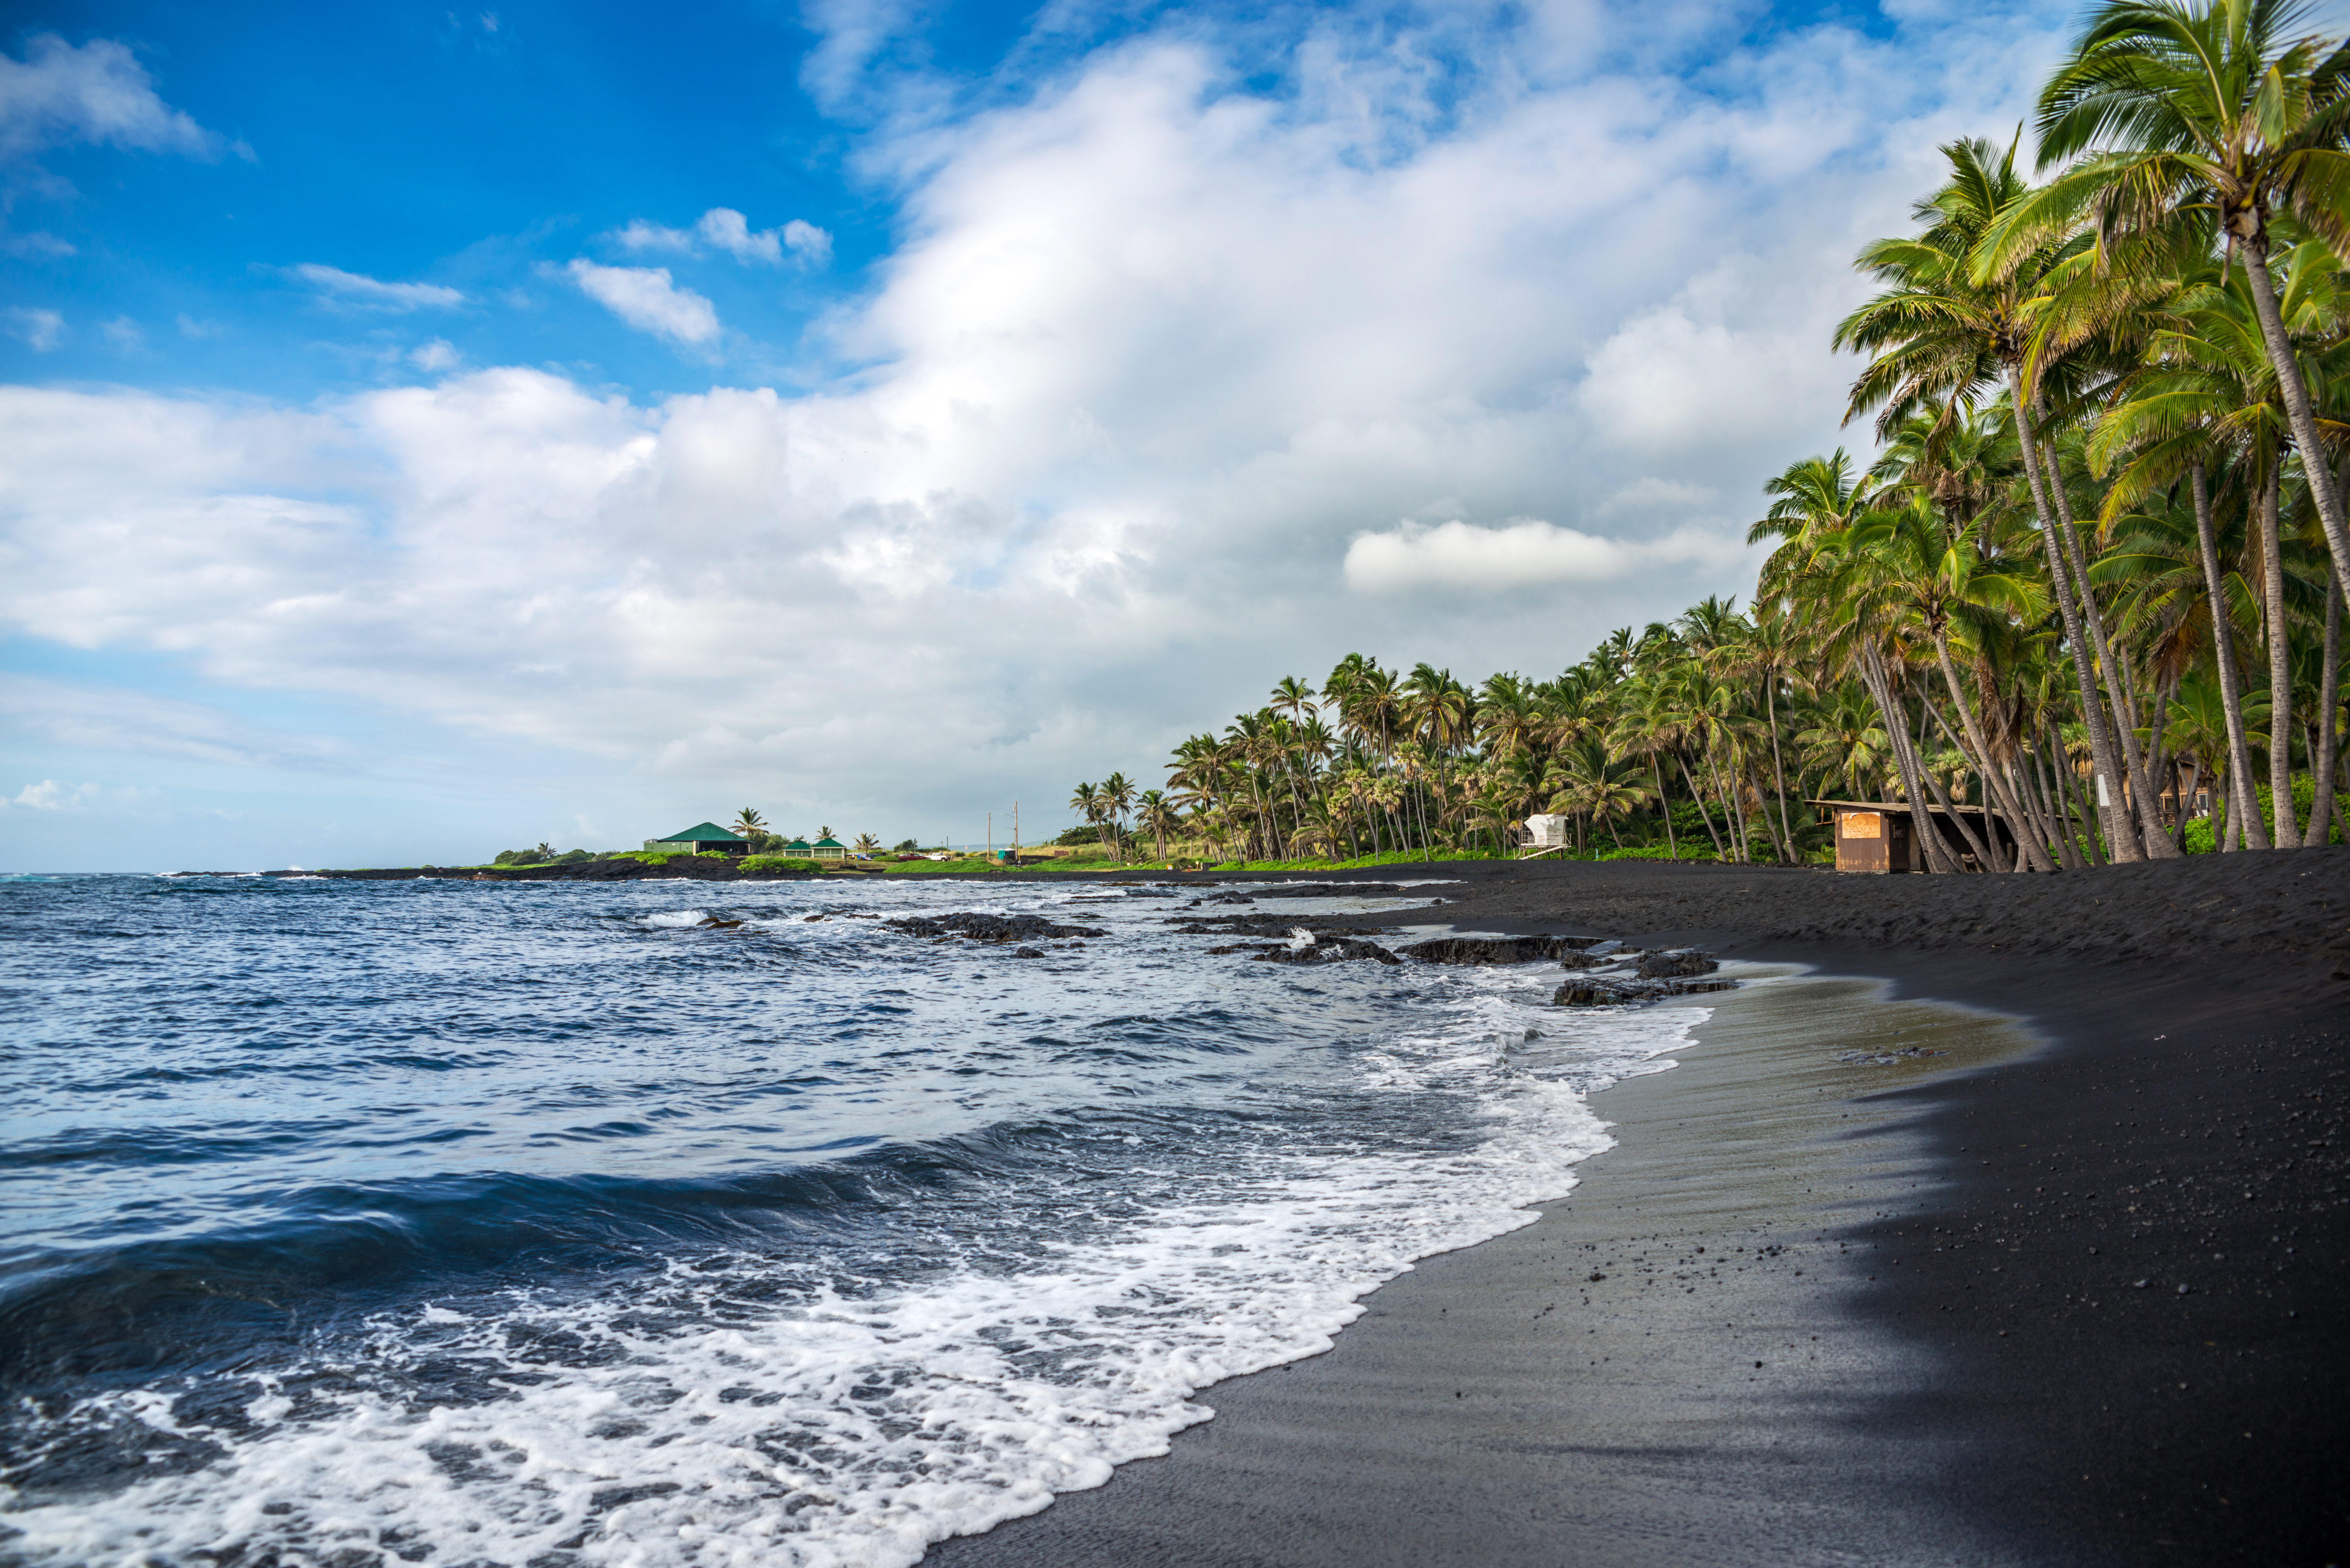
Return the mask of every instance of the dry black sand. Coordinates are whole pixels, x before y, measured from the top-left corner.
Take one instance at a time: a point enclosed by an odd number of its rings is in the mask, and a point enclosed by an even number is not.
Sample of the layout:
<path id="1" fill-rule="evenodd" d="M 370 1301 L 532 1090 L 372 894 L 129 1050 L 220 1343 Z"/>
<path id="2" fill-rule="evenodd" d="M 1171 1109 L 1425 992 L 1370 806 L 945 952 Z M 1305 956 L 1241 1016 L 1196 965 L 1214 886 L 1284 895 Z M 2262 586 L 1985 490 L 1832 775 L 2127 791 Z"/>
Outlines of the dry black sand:
<path id="1" fill-rule="evenodd" d="M 1677 1070 L 1615 1088 L 1594 1102 L 1621 1139 L 1535 1227 L 1439 1260 L 1384 1288 L 1328 1355 L 1209 1391 L 1219 1418 L 1093 1491 L 932 1554 L 944 1565 L 1818 1563 L 2350 1563 L 2350 850 L 2226 856 L 2044 877 L 1860 877 L 1806 871 L 1636 864 L 1444 867 L 1446 905 L 1399 922 L 1710 942 L 1725 954 L 1883 980 L 1894 998 L 1946 1000 L 2015 1016 L 2040 1044 L 2026 1054 L 1956 1054 L 1898 1088 L 1827 1068 L 1828 1046 L 1892 1042 L 1910 1013 L 1806 981 L 1729 998 Z"/>

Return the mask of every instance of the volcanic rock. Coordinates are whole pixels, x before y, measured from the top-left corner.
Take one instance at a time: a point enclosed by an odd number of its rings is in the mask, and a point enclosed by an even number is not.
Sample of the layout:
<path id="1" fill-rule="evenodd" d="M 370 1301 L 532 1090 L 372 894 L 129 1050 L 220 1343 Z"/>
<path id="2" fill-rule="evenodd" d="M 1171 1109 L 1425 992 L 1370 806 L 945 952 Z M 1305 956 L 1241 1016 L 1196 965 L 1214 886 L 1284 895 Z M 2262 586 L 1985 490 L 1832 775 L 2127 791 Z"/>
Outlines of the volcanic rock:
<path id="1" fill-rule="evenodd" d="M 1461 965 L 1517 964 L 1555 958 L 1567 959 L 1578 956 L 1581 950 L 1596 944 L 1599 938 L 1537 936 L 1497 939 L 1451 938 L 1424 941 L 1400 950 L 1401 955 L 1419 962 Z"/>
<path id="2" fill-rule="evenodd" d="M 884 927 L 911 936 L 936 939 L 956 936 L 988 943 L 1021 942 L 1076 937 L 1096 937 L 1108 934 L 1101 929 L 1061 925 L 1036 915 L 1001 915 L 975 912 L 957 912 L 937 917 L 913 916 L 882 921 Z"/>

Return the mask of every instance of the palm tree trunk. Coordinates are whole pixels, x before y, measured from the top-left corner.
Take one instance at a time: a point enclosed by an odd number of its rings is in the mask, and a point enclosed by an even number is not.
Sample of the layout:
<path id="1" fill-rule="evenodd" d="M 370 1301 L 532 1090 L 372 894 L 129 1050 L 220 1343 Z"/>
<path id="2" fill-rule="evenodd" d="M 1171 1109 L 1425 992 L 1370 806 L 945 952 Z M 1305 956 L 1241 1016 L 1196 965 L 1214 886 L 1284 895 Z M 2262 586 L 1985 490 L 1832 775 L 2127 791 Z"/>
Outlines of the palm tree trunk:
<path id="1" fill-rule="evenodd" d="M 2072 835 L 2052 805 L 2043 761 L 2040 755 L 2038 735 L 2034 736 L 2033 744 L 2019 757 L 2019 771 L 2041 824 L 2043 838 L 2064 870 L 2080 870 L 2082 863 Z"/>
<path id="2" fill-rule="evenodd" d="M 2093 638 L 2116 723 L 2114 732 L 2131 785 L 2127 801 L 2118 804 L 2121 810 L 2134 816 L 2140 832 L 2139 846 L 2146 858 L 2175 858 L 2167 844 L 2159 818 L 2158 795 L 2137 743 L 2135 714 L 2129 704 L 2126 670 L 2117 641 L 2108 637 L 2093 588 L 2053 442 L 2042 442 L 2040 452 L 2049 472 L 2049 483 L 2060 525 L 2060 536 L 2083 614 Z"/>
<path id="3" fill-rule="evenodd" d="M 1651 750 L 1652 776 L 1656 784 L 1659 805 L 1668 840 L 1669 857 L 1677 861 L 1678 856 L 1669 804 L 1666 792 L 1658 752 Z"/>
<path id="4" fill-rule="evenodd" d="M 1686 755 L 1676 750 L 1676 759 L 1684 775 L 1685 783 L 1700 815 L 1701 819 L 1715 847 L 1718 859 L 1728 859 L 1728 855 L 1720 835 L 1716 832 L 1699 787 L 1689 767 Z"/>
<path id="5" fill-rule="evenodd" d="M 1762 786 L 1762 781 L 1758 778 L 1756 787 L 1760 809 L 1759 814 L 1765 826 L 1767 835 L 1773 841 L 1773 851 L 1781 864 L 1793 864 L 1793 858 L 1789 852 L 1788 842 L 1783 835 Z"/>
<path id="6" fill-rule="evenodd" d="M 2006 868 L 1986 840 L 1957 809 L 1954 802 L 1942 787 L 1938 774 L 1927 771 L 1926 776 L 1936 798 L 1975 857 L 1979 868 L 1986 872 L 2003 872 Z M 1921 705 L 1962 759 L 1972 762 L 1969 749 L 1951 730 L 1929 695 L 1921 695 Z M 1986 828 L 1988 824 L 1989 806 L 1986 802 Z"/>
<path id="7" fill-rule="evenodd" d="M 1772 741 L 1774 784 L 1776 789 L 1778 814 L 1782 834 L 1782 856 L 1785 863 L 1794 864 L 1794 836 L 1787 817 L 1786 798 L 1786 782 L 1775 711 L 1775 676 L 1765 673 L 1766 712 Z"/>
<path id="8" fill-rule="evenodd" d="M 2285 618 L 2280 528 L 2282 464 L 2272 466 L 2260 494 L 2258 530 L 2262 572 L 2262 598 L 2269 666 L 2271 711 L 2269 754 L 2272 822 L 2272 837 L 2276 849 L 2299 847 L 2298 815 L 2292 797 L 2291 650 L 2289 630 Z M 2305 471 L 2324 468 L 2323 462 L 2304 463 Z"/>
<path id="9" fill-rule="evenodd" d="M 2210 506 L 2206 467 L 2199 458 L 2192 464 L 2191 480 L 2209 611 L 2212 623 L 2215 652 L 2230 745 L 2230 765 L 2224 770 L 2230 788 L 2241 792 L 2251 776 L 2247 731 L 2243 716 L 2241 681 L 2233 652 L 2232 619 L 2226 612 L 2224 588 L 2218 560 L 2215 526 Z M 2228 820 L 2238 823 L 2251 819 L 2261 836 L 2254 846 L 2264 849 L 2270 847 L 2257 824 L 2257 805 L 2251 809 L 2230 812 Z"/>
<path id="10" fill-rule="evenodd" d="M 1725 796 L 1725 827 L 1735 826 L 1736 832 L 1732 843 L 1734 863 L 1744 864 L 1748 861 L 1746 836 L 1742 815 L 1733 813 L 1735 801 Z M 1704 745 L 1705 760 L 1717 794 L 1723 793 L 1721 771 L 1713 757 L 1711 741 Z"/>
<path id="11" fill-rule="evenodd" d="M 2319 742 L 2312 764 L 2314 801 L 2303 846 L 2322 846 L 2328 842 L 2335 806 L 2334 782 L 2339 743 L 2337 712 L 2340 697 L 2340 649 L 2344 601 L 2343 577 L 2339 572 L 2329 572 L 2328 577 L 2319 702 Z"/>
<path id="12" fill-rule="evenodd" d="M 2099 818 L 2087 797 L 2086 787 L 2081 784 L 2073 760 L 2064 746 L 2060 733 L 2057 738 L 2056 756 L 2054 763 L 2061 797 L 2069 818 L 2080 824 L 2086 856 L 2091 865 L 2101 867 L 2110 863 L 2102 834 L 2098 829 Z"/>
<path id="13" fill-rule="evenodd" d="M 2079 826 L 2074 815 L 2069 797 L 2064 794 L 2058 774 L 2046 755 L 2049 730 L 2044 724 L 2035 735 L 2031 753 L 2033 781 L 2050 817 L 2060 831 L 2058 842 L 2060 856 L 2067 869 L 2079 870 L 2089 864 L 2087 846 L 2078 836 Z M 2061 734 L 2056 740 L 2061 747 Z"/>
<path id="14" fill-rule="evenodd" d="M 2303 456 L 2304 472 L 2322 522 L 2335 574 L 2350 579 L 2350 518 L 2345 518 L 2343 499 L 2333 472 L 2322 456 L 2325 450 L 2305 381 L 2287 333 L 2268 267 L 2269 244 L 2263 232 L 2240 241 L 2248 264 L 2246 271 L 2272 365 L 2279 379 L 2295 445 Z"/>
<path id="15" fill-rule="evenodd" d="M 2062 550 L 2047 491 L 2047 479 L 2035 455 L 2038 442 L 2028 416 L 2033 406 L 2024 400 L 2018 364 L 2011 363 L 2007 371 L 2017 431 L 2050 569 L 2051 584 L 2059 607 L 2073 660 L 2095 767 L 2100 779 L 2109 780 L 2110 801 L 2099 802 L 2106 841 L 2116 859 L 2134 862 L 2145 858 L 2123 815 L 2118 763 L 2091 661 L 2091 651 L 2079 610 L 2068 587 Z"/>
<path id="16" fill-rule="evenodd" d="M 1989 794 L 1996 794 L 2001 812 L 2008 821 L 2019 855 L 2019 864 L 2028 864 L 2033 871 L 2052 871 L 2055 868 L 2029 831 L 2029 825 L 1997 769 L 1977 719 L 1966 701 L 1950 655 L 1946 631 L 1936 627 L 1935 642 L 1940 669 L 1978 763 L 1978 772 Z M 1984 864 L 1993 866 L 1993 860 L 1987 857 Z"/>
<path id="17" fill-rule="evenodd" d="M 1898 709 L 1876 647 L 1864 644 L 1860 667 L 1864 686 L 1877 705 L 1910 811 L 1914 841 L 1921 847 L 1931 872 L 1950 875 L 1959 870 L 1933 825 L 1918 760 L 1909 747 L 1905 709 Z"/>
<path id="18" fill-rule="evenodd" d="M 2178 819 L 2176 841 L 2179 843 L 2183 853 L 2186 826 L 2189 819 L 2189 805 L 2199 787 L 2201 764 L 2199 758 L 2190 754 L 2185 759 L 2186 775 L 2180 785 Z"/>

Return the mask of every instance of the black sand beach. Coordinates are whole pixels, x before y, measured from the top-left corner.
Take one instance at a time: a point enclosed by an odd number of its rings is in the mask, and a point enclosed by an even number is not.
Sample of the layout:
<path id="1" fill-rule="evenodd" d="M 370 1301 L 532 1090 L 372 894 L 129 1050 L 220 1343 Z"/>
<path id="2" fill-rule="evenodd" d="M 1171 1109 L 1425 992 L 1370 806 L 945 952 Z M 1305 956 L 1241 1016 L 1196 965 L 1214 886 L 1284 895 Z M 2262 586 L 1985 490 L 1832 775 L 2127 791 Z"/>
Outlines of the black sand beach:
<path id="1" fill-rule="evenodd" d="M 1328 1355 L 1207 1391 L 1219 1417 L 1092 1492 L 932 1553 L 941 1564 L 1914 1563 L 2327 1564 L 2350 1556 L 2349 1149 L 2343 1117 L 2350 1092 L 2350 851 L 2230 856 L 2046 877 L 1858 877 L 1795 870 L 1634 864 L 1445 867 L 1447 903 L 1390 921 L 1711 942 L 1726 956 L 1881 982 L 1761 984 L 1725 999 L 1676 1070 L 1619 1085 L 1594 1102 L 1620 1140 L 1536 1226 L 1423 1265 L 1378 1292 Z M 1968 1044 L 1877 1067 L 1835 1059 L 1947 1035 Z"/>

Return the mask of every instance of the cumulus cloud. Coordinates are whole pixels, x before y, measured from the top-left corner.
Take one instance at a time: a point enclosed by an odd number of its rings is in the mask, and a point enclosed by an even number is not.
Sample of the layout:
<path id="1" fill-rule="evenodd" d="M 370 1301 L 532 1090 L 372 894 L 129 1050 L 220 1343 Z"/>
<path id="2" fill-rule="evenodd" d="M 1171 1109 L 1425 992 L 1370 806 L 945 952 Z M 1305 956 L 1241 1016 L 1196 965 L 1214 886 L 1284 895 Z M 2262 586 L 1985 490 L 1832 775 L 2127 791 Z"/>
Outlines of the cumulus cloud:
<path id="1" fill-rule="evenodd" d="M 0 321 L 5 321 L 6 332 L 26 343 L 36 352 L 47 352 L 57 348 L 65 336 L 66 323 L 61 313 L 54 309 L 36 307 L 11 306 L 0 312 Z"/>
<path id="2" fill-rule="evenodd" d="M 406 357 L 412 365 L 428 372 L 442 372 L 456 368 L 463 357 L 447 340 L 436 337 L 410 350 Z"/>
<path id="3" fill-rule="evenodd" d="M 695 254 L 702 244 L 731 254 L 739 262 L 780 265 L 787 252 L 811 265 L 824 265 L 830 258 L 833 239 L 827 231 L 797 218 L 766 230 L 752 230 L 744 214 L 730 208 L 713 208 L 705 213 L 691 230 L 667 227 L 639 218 L 608 236 L 625 248 L 636 253 L 653 252 Z"/>
<path id="4" fill-rule="evenodd" d="M 570 746 L 652 775 L 756 788 L 777 805 L 962 799 L 1121 768 L 1147 774 L 1169 741 L 1351 650 L 1459 669 L 1555 671 L 1606 631 L 1752 582 L 1738 538 L 1763 476 L 1834 442 L 1850 365 L 1826 351 L 1827 328 L 1861 294 L 1849 258 L 1864 239 L 1900 229 L 1945 138 L 2012 122 L 2057 38 L 1975 7 L 1929 31 L 1876 40 L 1824 22 L 1692 79 L 1610 41 L 1629 16 L 1593 9 L 1590 36 L 1545 10 L 1508 38 L 1512 67 L 1427 83 L 1425 41 L 1318 13 L 1290 96 L 1260 95 L 1203 30 L 1142 35 L 1093 56 L 1031 97 L 952 125 L 889 132 L 868 151 L 874 172 L 905 191 L 901 244 L 823 341 L 858 373 L 799 394 L 732 386 L 647 402 L 533 369 L 493 368 L 297 409 L 126 392 L 0 389 L 0 613 L 16 630 L 76 645 L 171 650 L 226 682 L 336 692 L 471 730 Z M 563 275 L 629 325 L 691 347 L 720 340 L 718 311 L 660 268 L 574 262 Z M 862 68 L 847 6 L 827 68 Z M 1657 20 L 1668 43 L 1706 32 L 1678 11 Z M 674 253 L 725 247 L 696 223 Z"/>
<path id="5" fill-rule="evenodd" d="M 1620 578 L 1647 565 L 1701 562 L 1712 566 L 1738 561 L 1743 553 L 1742 538 L 1685 529 L 1661 539 L 1628 543 L 1533 520 L 1484 528 L 1454 520 L 1433 528 L 1408 524 L 1392 531 L 1362 535 L 1347 549 L 1342 572 L 1349 587 L 1379 594 L 1442 587 L 1503 590 L 1544 587 L 1565 583 L 1591 583 Z"/>
<path id="6" fill-rule="evenodd" d="M 674 285 L 669 268 L 608 267 L 577 258 L 568 265 L 568 274 L 582 291 L 631 327 L 686 346 L 705 344 L 717 337 L 721 329 L 714 306 L 704 296 Z"/>
<path id="7" fill-rule="evenodd" d="M 51 779 L 25 785 L 16 795 L 2 804 L 13 808 L 47 811 L 82 809 L 100 793 L 100 786 L 94 784 L 68 784 Z"/>
<path id="8" fill-rule="evenodd" d="M 321 264 L 310 263 L 285 268 L 286 276 L 313 289 L 323 301 L 338 307 L 400 313 L 427 308 L 453 308 L 467 304 L 466 296 L 454 287 L 417 282 L 386 282 Z"/>
<path id="9" fill-rule="evenodd" d="M 0 53 L 0 162 L 29 159 L 47 147 L 85 141 L 214 161 L 225 149 L 224 139 L 162 102 L 148 73 L 127 47 L 114 40 L 94 39 L 76 47 L 53 33 L 32 36 L 21 62 Z"/>

